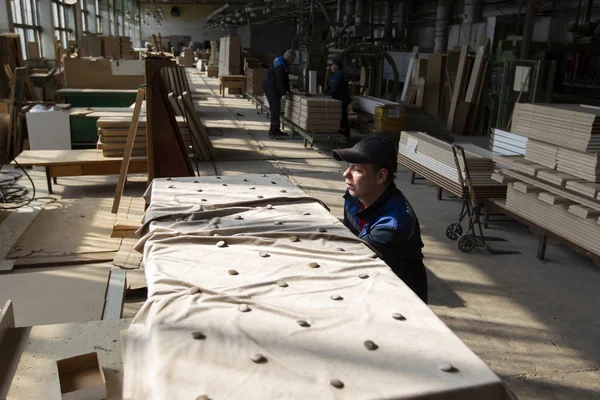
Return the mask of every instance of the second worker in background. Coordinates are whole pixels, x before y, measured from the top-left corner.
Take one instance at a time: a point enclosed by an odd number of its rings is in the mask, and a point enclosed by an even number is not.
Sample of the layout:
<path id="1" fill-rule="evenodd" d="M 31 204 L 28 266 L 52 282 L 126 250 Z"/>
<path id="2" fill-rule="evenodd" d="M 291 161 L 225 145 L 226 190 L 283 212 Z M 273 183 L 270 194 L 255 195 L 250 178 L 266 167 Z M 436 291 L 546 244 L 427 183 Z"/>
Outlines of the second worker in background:
<path id="1" fill-rule="evenodd" d="M 326 88 L 324 94 L 330 96 L 334 99 L 341 101 L 342 105 L 342 115 L 340 123 L 340 128 L 339 132 L 348 138 L 350 135 L 350 130 L 348 122 L 348 114 L 347 109 L 351 101 L 349 87 L 346 75 L 345 74 L 342 69 L 341 60 L 334 59 L 331 64 L 331 69 L 332 75 L 329 84 Z"/>
<path id="2" fill-rule="evenodd" d="M 281 139 L 285 134 L 280 129 L 281 98 L 286 95 L 290 95 L 289 68 L 294 61 L 296 53 L 292 50 L 287 50 L 283 56 L 276 57 L 271 64 L 267 74 L 262 83 L 263 89 L 269 103 L 270 115 L 270 122 L 269 137 Z"/>

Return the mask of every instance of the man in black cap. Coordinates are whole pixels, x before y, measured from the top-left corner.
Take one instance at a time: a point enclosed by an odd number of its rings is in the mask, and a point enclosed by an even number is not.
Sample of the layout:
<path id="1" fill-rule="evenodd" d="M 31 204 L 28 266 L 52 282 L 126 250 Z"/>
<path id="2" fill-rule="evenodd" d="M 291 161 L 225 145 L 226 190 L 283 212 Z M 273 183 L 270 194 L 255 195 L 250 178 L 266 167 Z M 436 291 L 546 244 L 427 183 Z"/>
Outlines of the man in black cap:
<path id="1" fill-rule="evenodd" d="M 421 239 L 419 222 L 413 209 L 401 191 L 394 185 L 394 177 L 397 167 L 396 151 L 388 138 L 376 136 L 371 136 L 360 141 L 353 148 L 333 150 L 333 157 L 339 161 L 346 161 L 349 165 L 343 176 L 346 180 L 347 190 L 344 196 L 345 201 L 344 212 L 344 225 L 360 238 L 364 240 L 376 249 L 393 272 L 401 279 L 427 304 L 428 299 L 426 270 L 422 261 L 423 257 L 422 252 L 423 243 Z"/>
<path id="2" fill-rule="evenodd" d="M 340 128 L 339 132 L 348 138 L 350 135 L 350 129 L 348 123 L 348 114 L 347 110 L 351 100 L 348 81 L 342 69 L 342 66 L 340 60 L 334 59 L 331 64 L 331 69 L 332 75 L 329 84 L 325 90 L 324 94 L 342 102 L 342 115 L 340 123 Z"/>

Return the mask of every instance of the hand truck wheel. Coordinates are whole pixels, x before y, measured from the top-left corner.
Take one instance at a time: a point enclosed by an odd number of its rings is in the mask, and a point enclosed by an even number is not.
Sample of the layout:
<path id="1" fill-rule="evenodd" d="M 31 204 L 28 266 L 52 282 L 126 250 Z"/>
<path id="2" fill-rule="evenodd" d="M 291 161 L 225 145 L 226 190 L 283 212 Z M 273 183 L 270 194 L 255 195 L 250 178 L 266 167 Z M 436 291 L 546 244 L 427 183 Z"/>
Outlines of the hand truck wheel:
<path id="1" fill-rule="evenodd" d="M 457 244 L 459 250 L 466 253 L 471 252 L 476 246 L 476 241 L 474 236 L 472 235 L 463 235 L 458 239 Z"/>
<path id="2" fill-rule="evenodd" d="M 445 233 L 447 238 L 451 240 L 456 240 L 462 235 L 463 231 L 462 227 L 460 224 L 456 223 L 452 223 L 447 226 Z"/>

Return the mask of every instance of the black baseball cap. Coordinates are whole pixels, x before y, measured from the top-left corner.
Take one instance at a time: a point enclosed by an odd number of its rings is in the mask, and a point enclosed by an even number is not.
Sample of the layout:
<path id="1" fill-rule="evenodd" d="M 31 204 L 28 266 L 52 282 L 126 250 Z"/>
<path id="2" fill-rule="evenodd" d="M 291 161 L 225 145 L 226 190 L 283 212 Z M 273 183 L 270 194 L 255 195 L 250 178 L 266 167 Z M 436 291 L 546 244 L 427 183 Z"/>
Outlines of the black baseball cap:
<path id="1" fill-rule="evenodd" d="M 351 148 L 341 149 L 332 151 L 333 159 L 353 164 L 374 164 L 382 168 L 386 168 L 392 174 L 396 172 L 397 166 L 397 156 L 396 151 L 392 143 L 388 138 L 380 136 L 370 136 L 358 142 Z"/>

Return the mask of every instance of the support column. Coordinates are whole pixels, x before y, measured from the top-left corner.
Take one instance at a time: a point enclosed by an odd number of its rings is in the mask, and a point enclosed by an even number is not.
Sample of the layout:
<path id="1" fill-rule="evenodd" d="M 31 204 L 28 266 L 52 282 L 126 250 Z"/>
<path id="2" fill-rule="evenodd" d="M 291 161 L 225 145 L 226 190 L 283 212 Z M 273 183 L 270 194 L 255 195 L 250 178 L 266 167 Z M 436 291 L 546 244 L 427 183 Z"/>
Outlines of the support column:
<path id="1" fill-rule="evenodd" d="M 534 0 L 528 0 L 527 5 L 526 13 L 524 22 L 522 46 L 521 47 L 520 59 L 526 59 L 529 52 L 529 49 L 532 37 L 533 25 Z"/>

